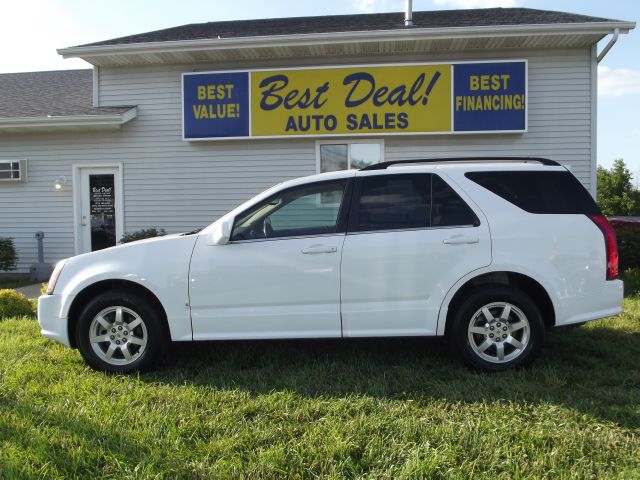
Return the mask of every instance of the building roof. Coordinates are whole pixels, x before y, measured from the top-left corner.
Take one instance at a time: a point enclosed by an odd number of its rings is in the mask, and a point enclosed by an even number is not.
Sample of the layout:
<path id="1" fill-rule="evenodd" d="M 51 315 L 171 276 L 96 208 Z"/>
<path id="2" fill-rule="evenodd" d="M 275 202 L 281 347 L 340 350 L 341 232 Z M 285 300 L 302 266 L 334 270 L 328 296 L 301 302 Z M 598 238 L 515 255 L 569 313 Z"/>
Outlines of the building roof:
<path id="1" fill-rule="evenodd" d="M 80 58 L 95 66 L 119 67 L 141 65 L 186 64 L 207 64 L 230 65 L 258 61 L 297 61 L 307 59 L 332 61 L 340 57 L 361 59 L 418 55 L 423 56 L 436 53 L 475 51 L 590 47 L 607 35 L 615 32 L 626 33 L 635 27 L 635 23 L 561 12 L 519 8 L 492 8 L 482 9 L 431 11 L 418 11 L 413 13 L 413 27 L 404 26 L 404 13 L 391 13 L 284 18 L 214 22 L 186 25 L 57 50 L 66 58 Z"/>
<path id="2" fill-rule="evenodd" d="M 121 113 L 131 108 L 130 106 L 124 107 L 93 107 L 93 89 L 92 70 L 71 70 L 0 74 L 0 118 L 23 117 L 36 117 L 82 115 L 101 115 L 117 113 Z"/>
<path id="3" fill-rule="evenodd" d="M 114 128 L 136 117 L 136 106 L 93 107 L 93 70 L 67 70 L 65 71 L 52 71 L 0 74 L 0 133 L 38 130 L 90 128 Z"/>
<path id="4" fill-rule="evenodd" d="M 431 11 L 413 11 L 413 27 L 404 27 L 404 13 L 388 13 L 302 17 L 212 22 L 186 25 L 133 35 L 82 45 L 81 47 L 207 39 L 215 39 L 319 33 L 414 29 L 419 28 L 445 28 L 510 25 L 539 25 L 616 22 L 617 20 L 561 12 L 522 8 L 491 8 L 483 9 Z"/>

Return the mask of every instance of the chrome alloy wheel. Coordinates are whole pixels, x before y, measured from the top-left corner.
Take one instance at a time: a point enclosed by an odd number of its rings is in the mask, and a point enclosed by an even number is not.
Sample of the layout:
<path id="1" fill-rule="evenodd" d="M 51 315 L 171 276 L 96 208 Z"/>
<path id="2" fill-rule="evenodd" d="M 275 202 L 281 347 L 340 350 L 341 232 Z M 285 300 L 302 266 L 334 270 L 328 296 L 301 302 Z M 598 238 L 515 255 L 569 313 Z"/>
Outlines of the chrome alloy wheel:
<path id="1" fill-rule="evenodd" d="M 112 365 L 127 365 L 138 359 L 145 351 L 148 339 L 147 328 L 142 318 L 132 310 L 122 306 L 110 306 L 100 311 L 92 320 L 89 329 L 89 339 L 92 349 L 100 359 Z"/>
<path id="2" fill-rule="evenodd" d="M 514 305 L 506 302 L 495 302 L 486 305 L 477 310 L 468 324 L 468 340 L 473 352 L 481 358 L 492 363 L 503 363 L 511 361 L 522 354 L 530 341 L 530 324 L 525 314 Z"/>

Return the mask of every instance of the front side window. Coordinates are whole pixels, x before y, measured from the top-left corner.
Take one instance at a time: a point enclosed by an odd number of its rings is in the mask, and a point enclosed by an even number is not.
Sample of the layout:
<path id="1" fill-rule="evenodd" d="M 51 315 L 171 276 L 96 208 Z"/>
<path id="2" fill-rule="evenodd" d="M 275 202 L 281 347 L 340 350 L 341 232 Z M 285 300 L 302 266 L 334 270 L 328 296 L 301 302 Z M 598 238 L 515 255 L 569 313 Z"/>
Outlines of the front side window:
<path id="1" fill-rule="evenodd" d="M 375 142 L 323 142 L 318 144 L 318 168 L 320 173 L 351 169 L 360 169 L 370 165 L 378 163 L 382 161 L 383 144 L 380 140 Z"/>
<path id="2" fill-rule="evenodd" d="M 360 178 L 357 185 L 349 225 L 349 231 L 371 231 L 462 226 L 479 226 L 478 218 L 460 196 L 444 181 L 438 175 L 428 174 L 397 174 L 395 175 L 369 176 Z"/>
<path id="3" fill-rule="evenodd" d="M 338 228 L 340 208 L 346 185 L 346 180 L 317 183 L 291 188 L 275 194 L 237 217 L 234 224 L 231 240 L 244 240 L 314 235 L 336 233 Z M 332 198 L 332 203 L 321 202 L 322 198 Z"/>

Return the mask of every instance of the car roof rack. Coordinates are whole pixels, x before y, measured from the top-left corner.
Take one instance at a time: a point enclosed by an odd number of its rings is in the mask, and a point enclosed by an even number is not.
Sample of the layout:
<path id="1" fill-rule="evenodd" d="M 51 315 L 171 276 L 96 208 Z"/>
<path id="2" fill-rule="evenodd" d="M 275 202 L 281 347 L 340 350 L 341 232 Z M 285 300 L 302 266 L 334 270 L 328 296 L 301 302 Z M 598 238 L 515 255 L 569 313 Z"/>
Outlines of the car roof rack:
<path id="1" fill-rule="evenodd" d="M 557 162 L 549 159 L 537 157 L 511 156 L 495 156 L 493 157 L 459 157 L 437 158 L 423 159 L 395 160 L 382 162 L 370 165 L 360 169 L 360 171 L 379 170 L 387 169 L 390 166 L 408 164 L 433 163 L 462 162 L 496 162 L 509 161 L 532 162 L 537 162 L 546 166 L 563 166 Z"/>

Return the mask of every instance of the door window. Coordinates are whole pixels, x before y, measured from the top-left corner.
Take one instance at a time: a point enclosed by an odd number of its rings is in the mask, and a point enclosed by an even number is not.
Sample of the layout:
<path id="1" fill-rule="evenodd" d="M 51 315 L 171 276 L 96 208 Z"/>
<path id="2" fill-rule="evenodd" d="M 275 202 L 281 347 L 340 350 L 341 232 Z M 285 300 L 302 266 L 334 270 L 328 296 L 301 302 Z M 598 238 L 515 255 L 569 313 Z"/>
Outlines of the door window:
<path id="1" fill-rule="evenodd" d="M 116 245 L 115 197 L 114 174 L 89 174 L 89 204 L 90 224 L 91 250 L 95 251 Z"/>
<path id="2" fill-rule="evenodd" d="M 476 215 L 457 193 L 437 175 L 432 175 L 432 190 L 431 227 L 438 227 L 467 226 L 479 226 L 479 221 Z"/>
<path id="3" fill-rule="evenodd" d="M 340 208 L 346 185 L 346 181 L 331 181 L 295 187 L 276 194 L 238 216 L 234 224 L 231 240 L 245 240 L 267 238 L 276 238 L 296 236 L 304 236 L 335 233 L 339 231 Z M 327 197 L 333 201 L 327 202 Z"/>
<path id="4" fill-rule="evenodd" d="M 429 188 L 430 174 L 403 174 L 401 175 L 392 175 L 363 177 L 360 186 L 360 192 L 351 224 L 355 231 L 387 230 L 398 229 L 424 228 L 429 226 L 431 202 Z"/>
<path id="5" fill-rule="evenodd" d="M 370 231 L 459 226 L 478 226 L 479 222 L 476 216 L 460 196 L 436 174 L 398 174 L 396 175 L 372 176 L 361 177 L 356 188 L 356 197 L 349 222 L 349 231 Z"/>

